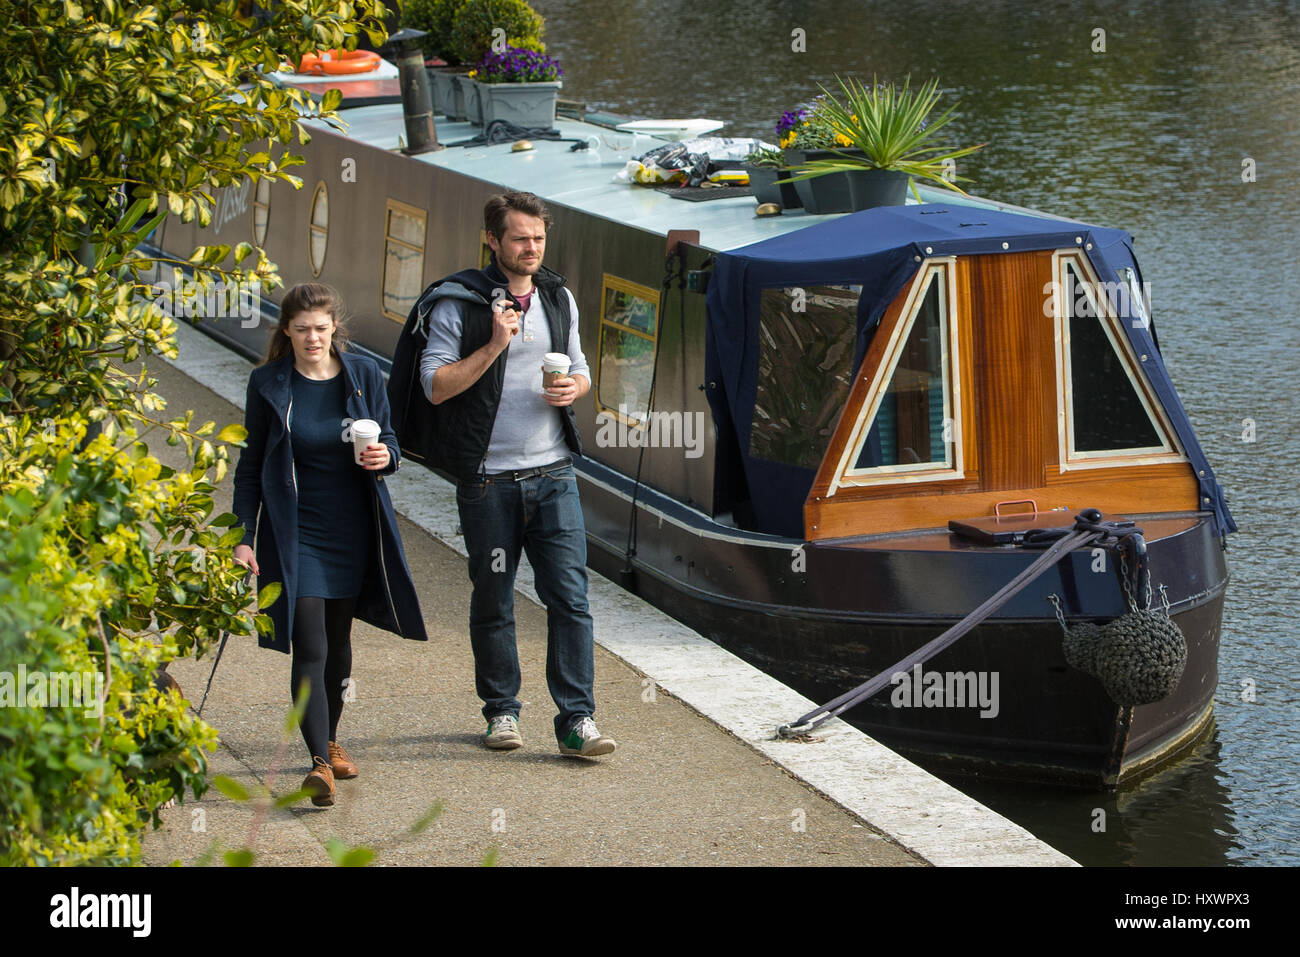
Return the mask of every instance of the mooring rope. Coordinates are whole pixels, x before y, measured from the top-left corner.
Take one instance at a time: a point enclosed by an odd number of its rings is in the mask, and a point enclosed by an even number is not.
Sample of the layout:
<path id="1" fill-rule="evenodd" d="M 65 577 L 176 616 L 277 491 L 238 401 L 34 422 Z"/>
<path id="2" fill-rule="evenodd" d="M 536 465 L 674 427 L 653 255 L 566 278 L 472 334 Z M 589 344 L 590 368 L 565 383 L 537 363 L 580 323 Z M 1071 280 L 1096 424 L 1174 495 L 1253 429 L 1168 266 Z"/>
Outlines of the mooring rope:
<path id="1" fill-rule="evenodd" d="M 777 736 L 787 738 L 805 734 L 875 694 L 890 683 L 894 674 L 908 671 L 950 646 L 1010 600 L 1071 550 L 1110 538 L 1121 539 L 1130 531 L 1100 522 L 1101 512 L 1096 509 L 1083 509 L 1075 518 L 1074 527 L 1067 529 L 1040 530 L 1040 534 L 1026 537 L 1026 544 L 1037 544 L 1056 538 L 1046 551 L 998 591 L 956 624 L 917 650 L 867 681 L 788 724 L 777 727 Z"/>
<path id="2" fill-rule="evenodd" d="M 646 444 L 643 440 L 639 448 L 631 501 L 624 567 L 619 571 L 626 587 L 634 572 L 632 562 L 637 550 L 638 516 L 637 508 Z M 679 247 L 665 257 L 665 273 L 662 283 L 662 297 L 666 314 L 673 278 L 677 279 L 679 294 L 679 325 L 684 335 L 685 252 Z M 647 430 L 651 427 L 651 418 L 653 414 L 662 336 L 662 323 L 657 319 L 656 339 L 644 422 Z"/>

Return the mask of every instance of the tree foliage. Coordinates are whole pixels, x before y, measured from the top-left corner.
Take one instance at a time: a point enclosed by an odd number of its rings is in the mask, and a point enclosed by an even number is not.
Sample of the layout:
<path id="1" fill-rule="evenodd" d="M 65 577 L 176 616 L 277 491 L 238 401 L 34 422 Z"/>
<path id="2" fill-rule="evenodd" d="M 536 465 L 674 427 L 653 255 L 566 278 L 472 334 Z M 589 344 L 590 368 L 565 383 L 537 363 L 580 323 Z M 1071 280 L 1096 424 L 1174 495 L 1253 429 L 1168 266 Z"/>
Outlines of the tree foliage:
<path id="1" fill-rule="evenodd" d="M 456 11 L 449 41 L 449 48 L 454 61 L 463 64 L 477 64 L 492 47 L 494 39 L 516 47 L 533 49 L 539 46 L 544 30 L 544 19 L 524 0 L 466 0 Z"/>
<path id="2" fill-rule="evenodd" d="M 426 57 L 441 56 L 445 59 L 451 58 L 450 39 L 456 13 L 466 0 L 407 0 L 402 6 L 401 26 L 422 30 L 427 34 L 419 41 Z"/>
<path id="3" fill-rule="evenodd" d="M 472 65 L 478 63 L 497 39 L 512 46 L 544 53 L 546 48 L 541 41 L 545 20 L 524 0 L 407 0 L 402 9 L 401 25 L 425 31 L 427 35 L 421 39 L 421 47 L 427 56 L 440 56 L 453 64 Z"/>
<path id="4" fill-rule="evenodd" d="M 212 493 L 228 467 L 227 444 L 243 441 L 241 426 L 193 425 L 193 413 L 169 417 L 146 371 L 131 375 L 124 365 L 153 356 L 175 357 L 174 323 L 149 296 L 155 263 L 136 249 L 166 214 L 209 223 L 216 189 L 266 177 L 301 185 L 293 175 L 292 139 L 307 140 L 301 117 L 331 117 L 339 96 L 317 98 L 273 84 L 270 73 L 316 48 L 354 47 L 359 29 L 381 43 L 384 4 L 365 0 L 282 0 L 264 11 L 243 0 L 161 0 L 151 3 L 0 0 L 0 263 L 0 675 L 95 673 L 107 679 L 101 715 L 29 700 L 0 709 L 0 816 L 15 825 L 0 831 L 0 863 L 113 863 L 138 859 L 138 832 L 165 799 L 201 792 L 214 731 L 187 714 L 180 698 L 154 690 L 156 670 L 178 654 L 204 654 L 223 632 L 252 635 L 251 590 L 230 557 L 233 516 L 215 516 Z M 276 270 L 260 249 L 245 244 L 196 249 L 190 265 L 198 282 L 277 284 Z M 144 442 L 150 437 L 186 448 L 186 468 L 163 467 Z"/>

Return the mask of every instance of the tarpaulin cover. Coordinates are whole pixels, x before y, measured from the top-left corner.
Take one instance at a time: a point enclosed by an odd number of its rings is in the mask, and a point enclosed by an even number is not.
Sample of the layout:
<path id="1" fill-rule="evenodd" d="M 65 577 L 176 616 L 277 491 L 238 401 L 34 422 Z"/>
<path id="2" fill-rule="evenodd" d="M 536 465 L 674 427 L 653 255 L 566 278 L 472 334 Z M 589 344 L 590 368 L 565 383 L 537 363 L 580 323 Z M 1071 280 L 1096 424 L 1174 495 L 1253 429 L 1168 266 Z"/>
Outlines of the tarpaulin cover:
<path id="1" fill-rule="evenodd" d="M 722 387 L 708 392 L 719 429 L 734 428 L 759 531 L 804 538 L 803 508 L 814 477 L 814 470 L 761 459 L 750 454 L 750 435 L 755 407 L 759 361 L 759 306 L 762 290 L 818 284 L 861 284 L 853 369 L 855 374 L 884 311 L 928 258 L 1070 248 L 1084 250 L 1105 290 L 1118 288 L 1121 268 L 1130 267 L 1141 284 L 1130 235 L 1122 231 L 1038 216 L 966 206 L 934 203 L 866 210 L 720 254 L 708 288 L 707 377 Z M 1236 530 L 1222 490 L 1214 476 L 1156 348 L 1151 327 L 1142 323 L 1122 322 L 1135 354 L 1150 357 L 1141 364 L 1199 478 L 1202 509 L 1213 511 L 1220 534 Z"/>

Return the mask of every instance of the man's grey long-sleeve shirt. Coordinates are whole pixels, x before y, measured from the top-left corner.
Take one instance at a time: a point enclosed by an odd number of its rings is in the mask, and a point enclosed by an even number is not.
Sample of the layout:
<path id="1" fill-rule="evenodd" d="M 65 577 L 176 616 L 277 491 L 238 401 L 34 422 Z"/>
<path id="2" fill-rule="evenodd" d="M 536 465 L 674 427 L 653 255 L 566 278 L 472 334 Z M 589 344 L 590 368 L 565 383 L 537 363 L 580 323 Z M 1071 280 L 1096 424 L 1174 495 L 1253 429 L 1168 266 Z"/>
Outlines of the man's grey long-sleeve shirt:
<path id="1" fill-rule="evenodd" d="M 540 295 L 534 294 L 520 322 L 520 332 L 510 339 L 503 388 L 484 466 L 487 473 L 536 468 L 569 456 L 559 415 L 543 398 L 541 367 L 546 352 L 563 351 L 570 357 L 570 375 L 581 375 L 591 380 L 589 367 L 580 345 L 578 308 L 568 288 L 563 293 L 569 297 L 571 320 L 568 348 L 554 349 Z M 431 399 L 434 374 L 439 367 L 464 359 L 460 352 L 462 321 L 459 296 L 447 296 L 436 301 L 430 318 L 427 343 L 421 357 L 421 383 L 425 397 Z"/>

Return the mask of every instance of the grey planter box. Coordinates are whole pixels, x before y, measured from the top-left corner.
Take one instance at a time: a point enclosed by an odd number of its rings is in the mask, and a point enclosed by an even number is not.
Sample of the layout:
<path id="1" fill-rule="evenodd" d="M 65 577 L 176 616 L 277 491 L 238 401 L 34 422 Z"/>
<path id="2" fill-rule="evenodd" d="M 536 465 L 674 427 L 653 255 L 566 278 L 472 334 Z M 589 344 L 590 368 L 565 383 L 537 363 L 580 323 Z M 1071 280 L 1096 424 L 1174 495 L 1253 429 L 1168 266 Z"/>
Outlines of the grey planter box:
<path id="1" fill-rule="evenodd" d="M 553 128 L 555 121 L 556 100 L 563 81 L 545 81 L 529 83 L 515 83 L 479 84 L 482 100 L 483 121 L 485 126 L 495 120 L 503 120 L 525 128 Z"/>
<path id="2" fill-rule="evenodd" d="M 455 98 L 454 110 L 456 119 L 464 121 L 475 122 L 475 118 L 471 113 L 471 102 L 477 103 L 477 83 L 464 73 L 454 74 Z"/>
<path id="3" fill-rule="evenodd" d="M 481 93 L 482 85 L 475 80 L 467 78 L 461 78 L 460 83 L 464 99 L 466 118 L 472 125 L 483 126 L 482 98 Z"/>
<path id="4" fill-rule="evenodd" d="M 429 68 L 427 71 L 430 79 L 435 113 L 450 119 L 460 118 L 456 112 L 456 86 L 457 68 L 444 68 Z"/>
<path id="5" fill-rule="evenodd" d="M 909 181 L 907 174 L 895 170 L 865 169 L 838 171 L 794 183 L 803 206 L 811 214 L 854 212 L 881 206 L 905 204 Z M 840 158 L 831 150 L 803 150 L 787 149 L 785 153 L 788 166 L 799 168 L 809 160 Z M 850 154 L 862 155 L 859 151 L 849 150 Z"/>
<path id="6" fill-rule="evenodd" d="M 770 167 L 746 166 L 750 179 L 750 186 L 758 204 L 774 203 L 786 209 L 796 209 L 802 206 L 795 183 L 778 183 L 777 180 L 794 175 L 790 170 Z"/>
<path id="7" fill-rule="evenodd" d="M 850 212 L 852 208 L 850 189 L 850 174 L 842 171 L 827 174 L 793 183 L 803 207 L 811 214 L 816 215 Z M 786 165 L 797 171 L 809 160 L 840 158 L 833 151 L 821 149 L 807 150 L 785 149 Z"/>

